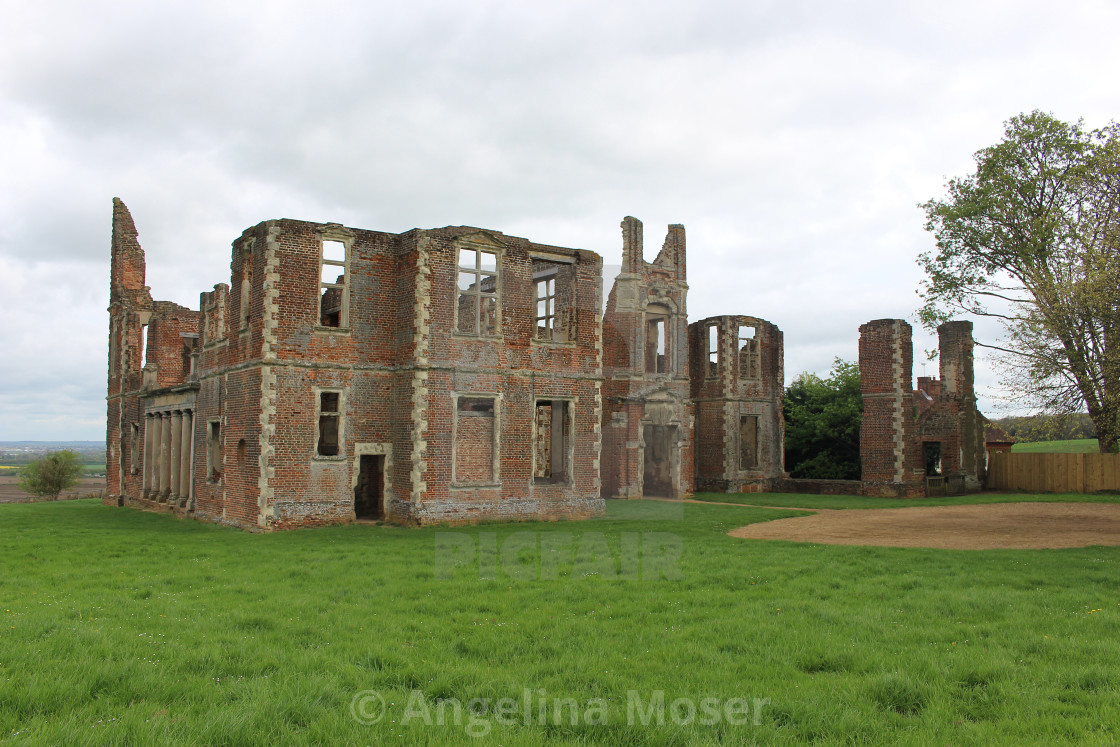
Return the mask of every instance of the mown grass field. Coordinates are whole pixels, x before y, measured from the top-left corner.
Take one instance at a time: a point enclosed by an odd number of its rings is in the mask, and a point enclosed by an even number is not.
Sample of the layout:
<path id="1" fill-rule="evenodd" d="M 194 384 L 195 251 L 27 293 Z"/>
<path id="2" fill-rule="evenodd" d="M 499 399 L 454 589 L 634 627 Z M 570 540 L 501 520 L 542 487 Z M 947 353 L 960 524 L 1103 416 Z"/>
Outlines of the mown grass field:
<path id="1" fill-rule="evenodd" d="M 1013 453 L 1099 453 L 1098 439 L 1093 439 L 1082 439 L 1020 443 L 1013 444 L 1011 448 Z"/>
<path id="2" fill-rule="evenodd" d="M 61 744 L 186 743 L 505 744 L 685 745 L 796 742 L 947 744 L 1115 743 L 1120 732 L 1120 548 L 982 552 L 823 546 L 731 539 L 725 533 L 735 526 L 790 515 L 791 511 L 702 504 L 613 504 L 611 518 L 592 522 L 477 526 L 454 530 L 351 526 L 262 535 L 85 501 L 61 503 L 0 505 L 0 742 Z M 629 692 L 647 706 L 661 690 L 669 703 L 746 700 L 759 723 L 687 723 L 688 707 L 666 708 L 664 725 L 626 720 Z M 357 721 L 351 706 L 367 690 L 384 696 L 388 715 L 372 726 Z M 486 698 L 489 715 L 455 721 L 453 704 Z M 531 709 L 498 722 L 492 710 L 501 698 L 522 704 L 528 689 Z M 415 692 L 431 707 L 432 726 L 404 713 Z M 555 698 L 571 698 L 581 715 L 571 724 L 572 707 L 553 719 Z M 438 725 L 434 705 L 443 700 L 444 726 Z M 464 563 L 452 565 L 449 545 Z"/>

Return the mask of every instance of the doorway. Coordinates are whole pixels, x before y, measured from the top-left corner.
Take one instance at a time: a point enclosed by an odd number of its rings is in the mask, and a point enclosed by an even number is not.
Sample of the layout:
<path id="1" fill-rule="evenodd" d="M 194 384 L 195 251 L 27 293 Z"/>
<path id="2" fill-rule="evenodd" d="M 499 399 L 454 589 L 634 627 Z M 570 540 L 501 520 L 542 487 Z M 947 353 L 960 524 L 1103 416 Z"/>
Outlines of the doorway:
<path id="1" fill-rule="evenodd" d="M 354 502 L 355 518 L 361 520 L 384 520 L 384 473 L 385 455 L 379 455 L 361 454 L 359 462 L 359 473 L 355 489 Z"/>
<path id="2" fill-rule="evenodd" d="M 644 465 L 643 492 L 644 496 L 676 497 L 672 477 L 672 456 L 676 441 L 677 426 L 646 425 L 643 432 L 645 444 L 644 449 Z"/>

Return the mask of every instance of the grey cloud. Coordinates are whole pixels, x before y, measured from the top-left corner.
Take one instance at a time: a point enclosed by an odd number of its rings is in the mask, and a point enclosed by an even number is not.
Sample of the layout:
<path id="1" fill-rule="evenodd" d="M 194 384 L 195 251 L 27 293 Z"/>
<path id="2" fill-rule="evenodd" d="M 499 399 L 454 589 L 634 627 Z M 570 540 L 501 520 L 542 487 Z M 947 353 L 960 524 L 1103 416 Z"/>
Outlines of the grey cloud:
<path id="1" fill-rule="evenodd" d="M 1058 15 L 1039 1 L 1007 7 L 969 3 L 681 2 L 521 4 L 500 2 L 322 3 L 313 10 L 299 2 L 87 3 L 47 1 L 10 8 L 0 38 L 0 318 L 0 421 L 18 437 L 102 437 L 110 199 L 122 196 L 136 217 L 154 296 L 195 307 L 199 292 L 229 278 L 230 244 L 245 228 L 268 218 L 291 217 L 394 231 L 452 224 L 482 225 L 539 241 L 598 250 L 608 264 L 620 261 L 619 219 L 630 213 L 646 221 L 647 257 L 656 253 L 668 222 L 689 227 L 690 317 L 739 312 L 765 317 L 786 331 L 787 373 L 826 372 L 836 356 L 854 360 L 859 323 L 882 316 L 912 317 L 920 275 L 913 258 L 930 245 L 916 204 L 942 192 L 944 178 L 968 171 L 972 152 L 999 139 L 1002 119 L 1037 106 L 1099 126 L 1116 111 L 1110 72 L 1120 67 L 1120 55 L 1110 37 L 1119 11 L 1099 4 L 1075 2 Z M 66 344 L 47 344 L 41 329 L 60 330 Z M 980 363 L 977 382 L 996 383 L 987 363 Z M 25 325 L 26 308 L 36 308 L 37 328 Z M 36 383 L 44 399 L 21 396 Z"/>

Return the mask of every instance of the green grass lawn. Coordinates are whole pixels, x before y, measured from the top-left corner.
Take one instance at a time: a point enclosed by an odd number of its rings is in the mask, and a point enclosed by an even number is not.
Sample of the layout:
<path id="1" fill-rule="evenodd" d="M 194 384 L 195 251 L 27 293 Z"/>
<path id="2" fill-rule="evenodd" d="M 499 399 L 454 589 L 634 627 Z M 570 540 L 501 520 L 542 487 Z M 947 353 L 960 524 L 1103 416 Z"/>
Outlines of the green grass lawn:
<path id="1" fill-rule="evenodd" d="M 1012 444 L 1012 453 L 1099 453 L 1098 439 L 1076 439 L 1074 440 L 1047 441 Z"/>
<path id="2" fill-rule="evenodd" d="M 1115 743 L 1120 730 L 1120 548 L 987 552 L 830 546 L 731 539 L 728 529 L 794 512 L 707 504 L 612 503 L 612 518 L 596 521 L 415 529 L 351 526 L 262 535 L 85 501 L 0 506 L 0 742 L 107 744 L 138 743 L 555 744 L 662 745 L 804 742 L 943 744 Z M 664 693 L 664 724 L 635 711 L 628 724 L 628 698 L 646 708 Z M 486 701 L 487 716 L 455 718 L 454 705 Z M 384 698 L 388 714 L 375 725 L 358 722 L 378 710 L 369 690 Z M 690 702 L 700 711 L 689 724 Z"/>

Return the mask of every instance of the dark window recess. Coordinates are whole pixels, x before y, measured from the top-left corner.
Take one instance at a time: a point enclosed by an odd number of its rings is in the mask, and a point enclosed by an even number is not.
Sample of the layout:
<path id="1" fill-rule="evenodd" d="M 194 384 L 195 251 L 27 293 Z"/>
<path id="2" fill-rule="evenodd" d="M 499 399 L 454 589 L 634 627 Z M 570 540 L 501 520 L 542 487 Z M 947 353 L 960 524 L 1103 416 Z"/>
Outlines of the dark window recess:
<path id="1" fill-rule="evenodd" d="M 461 397 L 458 400 L 458 409 L 459 413 L 467 415 L 493 416 L 494 408 L 494 400 L 490 398 L 483 398 Z"/>
<path id="2" fill-rule="evenodd" d="M 566 483 L 570 479 L 568 460 L 569 443 L 570 403 L 562 400 L 541 400 L 536 403 L 535 481 L 542 483 Z"/>
<path id="3" fill-rule="evenodd" d="M 207 444 L 208 466 L 209 480 L 216 483 L 221 477 L 222 458 L 221 445 L 221 425 L 220 421 L 212 421 L 208 423 Z"/>
<path id="4" fill-rule="evenodd" d="M 139 426 L 133 422 L 130 427 L 130 440 L 129 444 L 130 466 L 130 470 L 131 474 L 139 474 L 140 457 L 139 453 L 140 449 L 139 444 Z"/>
<path id="5" fill-rule="evenodd" d="M 939 476 L 942 474 L 941 453 L 941 442 L 925 442 L 923 445 L 923 454 L 925 466 L 925 474 L 928 476 Z"/>
<path id="6" fill-rule="evenodd" d="M 339 392 L 321 392 L 320 397 L 319 427 L 317 453 L 321 456 L 336 456 L 339 452 Z"/>

